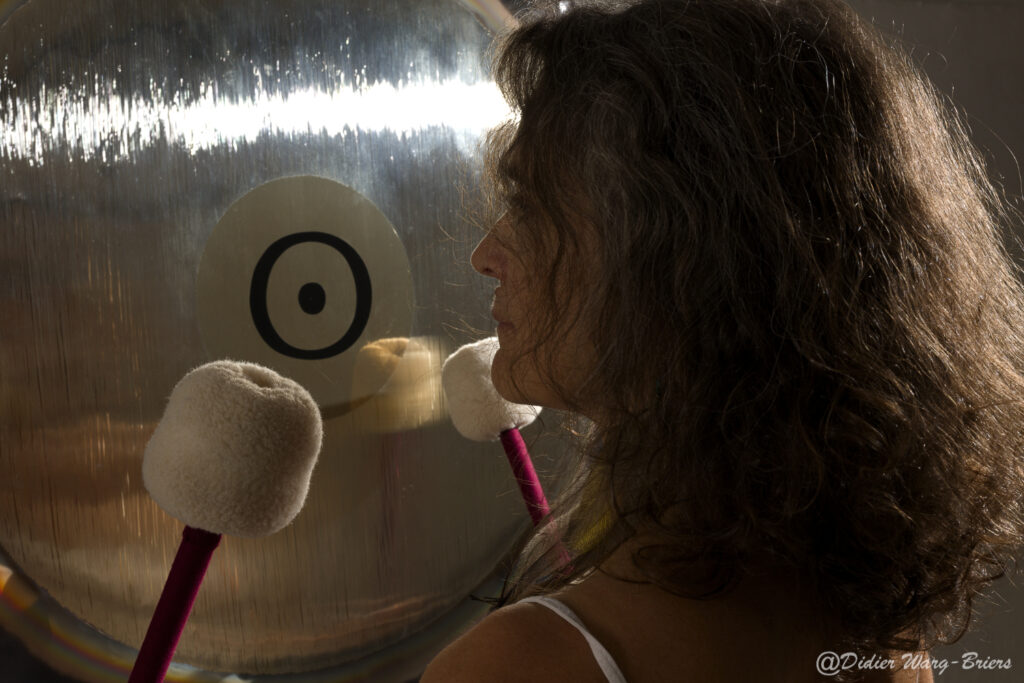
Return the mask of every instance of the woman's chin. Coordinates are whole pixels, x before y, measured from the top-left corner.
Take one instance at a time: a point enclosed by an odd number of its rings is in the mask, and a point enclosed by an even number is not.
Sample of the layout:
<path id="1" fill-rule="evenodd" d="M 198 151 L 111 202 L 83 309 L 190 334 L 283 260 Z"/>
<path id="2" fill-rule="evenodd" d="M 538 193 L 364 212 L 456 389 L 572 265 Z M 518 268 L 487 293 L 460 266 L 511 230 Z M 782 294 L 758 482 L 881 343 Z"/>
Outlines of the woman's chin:
<path id="1" fill-rule="evenodd" d="M 491 365 L 491 380 L 497 392 L 503 399 L 516 404 L 530 405 L 565 411 L 566 407 L 556 391 L 547 383 L 529 358 L 517 358 L 510 349 L 504 346 L 499 346 Z"/>
<path id="2" fill-rule="evenodd" d="M 509 366 L 500 347 L 494 358 L 491 368 L 491 379 L 497 393 L 504 399 L 513 403 L 526 403 L 518 387 L 516 382 L 512 380 Z"/>
<path id="3" fill-rule="evenodd" d="M 536 378 L 520 378 L 515 382 L 509 374 L 503 372 L 498 363 L 492 364 L 492 381 L 497 392 L 504 400 L 517 404 L 529 405 L 558 410 L 564 409 L 562 402 Z"/>

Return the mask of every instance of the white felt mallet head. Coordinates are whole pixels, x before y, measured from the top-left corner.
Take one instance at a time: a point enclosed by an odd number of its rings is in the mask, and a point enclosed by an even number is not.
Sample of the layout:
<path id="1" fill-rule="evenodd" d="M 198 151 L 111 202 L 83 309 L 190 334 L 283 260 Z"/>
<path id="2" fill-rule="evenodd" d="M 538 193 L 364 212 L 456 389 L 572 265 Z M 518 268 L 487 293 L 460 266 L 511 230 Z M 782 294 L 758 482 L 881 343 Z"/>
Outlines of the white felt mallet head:
<path id="1" fill-rule="evenodd" d="M 522 428 L 533 422 L 541 411 L 539 406 L 516 404 L 508 401 L 499 395 L 491 380 L 491 369 L 499 344 L 497 337 L 491 337 L 461 347 L 446 360 L 442 367 L 442 382 L 453 424 L 464 437 L 476 441 L 489 441 L 498 440 L 501 434 L 513 428 Z"/>
<path id="2" fill-rule="evenodd" d="M 173 389 L 163 416 L 147 446 L 143 458 L 143 482 L 152 497 L 165 511 L 189 526 L 231 536 L 256 537 L 274 533 L 289 524 L 303 507 L 322 440 L 322 424 L 317 405 L 304 387 L 259 364 L 217 360 L 190 371 Z"/>

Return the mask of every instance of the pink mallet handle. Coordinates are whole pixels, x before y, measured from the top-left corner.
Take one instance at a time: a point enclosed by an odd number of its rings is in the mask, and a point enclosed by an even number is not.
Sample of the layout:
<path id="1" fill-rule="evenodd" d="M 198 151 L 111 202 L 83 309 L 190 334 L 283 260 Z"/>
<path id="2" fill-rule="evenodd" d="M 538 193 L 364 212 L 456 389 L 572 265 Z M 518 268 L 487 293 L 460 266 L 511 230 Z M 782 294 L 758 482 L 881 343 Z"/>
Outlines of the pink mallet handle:
<path id="1" fill-rule="evenodd" d="M 513 427 L 500 433 L 500 439 L 534 524 L 538 524 L 550 511 L 540 482 L 520 433 L 518 429 Z"/>
<path id="2" fill-rule="evenodd" d="M 183 532 L 183 537 L 128 681 L 128 683 L 159 683 L 163 681 L 214 551 L 221 540 L 222 535 L 187 526 Z"/>
<path id="3" fill-rule="evenodd" d="M 538 476 L 533 466 L 524 442 L 518 429 L 513 427 L 500 433 L 500 438 L 532 520 L 535 526 L 541 522 L 549 513 L 549 508 Z M 571 556 L 560 542 L 557 547 L 562 565 L 567 570 L 571 568 Z"/>

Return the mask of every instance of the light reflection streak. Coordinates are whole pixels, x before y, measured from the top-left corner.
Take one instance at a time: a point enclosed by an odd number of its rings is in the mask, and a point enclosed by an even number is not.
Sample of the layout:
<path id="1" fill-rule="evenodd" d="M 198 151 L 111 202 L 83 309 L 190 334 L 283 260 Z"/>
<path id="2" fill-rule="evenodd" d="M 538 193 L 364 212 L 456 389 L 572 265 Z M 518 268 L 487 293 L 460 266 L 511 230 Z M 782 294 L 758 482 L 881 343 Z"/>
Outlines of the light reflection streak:
<path id="1" fill-rule="evenodd" d="M 362 132 L 391 133 L 403 139 L 440 126 L 453 131 L 460 146 L 471 148 L 483 132 L 510 117 L 510 110 L 492 81 L 470 83 L 454 78 L 444 81 L 405 82 L 397 86 L 384 82 L 325 90 L 316 87 L 300 88 L 281 94 L 258 89 L 251 98 L 223 97 L 213 82 L 202 83 L 196 96 L 180 91 L 168 93 L 153 83 L 149 93 L 119 94 L 117 80 L 106 83 L 96 79 L 90 88 L 39 88 L 38 96 L 26 98 L 7 96 L 0 129 L 0 157 L 26 160 L 32 165 L 42 165 L 56 153 L 66 160 L 99 158 L 104 163 L 122 161 L 147 148 L 168 145 L 184 148 L 191 153 L 223 146 L 236 147 L 268 135 L 289 137 L 310 135 L 345 136 Z"/>
<path id="2" fill-rule="evenodd" d="M 469 8 L 477 14 L 491 31 L 497 33 L 505 29 L 513 27 L 517 22 L 511 12 L 502 4 L 501 0 L 460 0 L 461 3 Z"/>

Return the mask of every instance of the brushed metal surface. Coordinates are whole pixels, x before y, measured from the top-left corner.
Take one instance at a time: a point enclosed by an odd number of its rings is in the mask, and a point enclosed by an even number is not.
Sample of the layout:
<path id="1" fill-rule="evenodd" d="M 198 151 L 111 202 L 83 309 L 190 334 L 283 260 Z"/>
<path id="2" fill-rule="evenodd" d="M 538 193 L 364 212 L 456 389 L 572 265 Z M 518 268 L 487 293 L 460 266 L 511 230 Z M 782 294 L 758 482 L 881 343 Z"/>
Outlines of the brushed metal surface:
<path id="1" fill-rule="evenodd" d="M 329 395 L 325 440 L 305 509 L 293 525 L 269 539 L 226 539 L 216 554 L 175 658 L 203 670 L 279 674 L 359 665 L 428 632 L 489 577 L 527 522 L 499 446 L 464 442 L 446 420 L 438 363 L 456 347 L 489 330 L 490 286 L 469 269 L 468 254 L 480 234 L 463 215 L 460 185 L 471 187 L 478 173 L 481 132 L 509 115 L 483 62 L 490 33 L 510 18 L 498 2 L 297 0 L 151 3 L 147 0 L 98 0 L 86 3 L 34 0 L 8 12 L 0 36 L 0 546 L 9 563 L 83 623 L 132 648 L 140 644 L 178 543 L 181 526 L 151 502 L 141 483 L 141 454 L 175 382 L 191 368 L 223 355 L 265 363 L 286 375 L 321 376 L 321 395 Z M 267 183 L 299 176 L 335 182 L 378 209 L 388 225 L 365 239 L 391 241 L 392 260 L 374 260 L 369 277 L 397 310 L 347 349 L 346 376 L 338 377 L 330 359 L 301 359 L 252 349 L 252 342 L 205 338 L 199 307 L 246 307 L 224 291 L 249 291 L 253 256 L 270 246 L 261 230 L 238 228 L 239 260 L 234 263 L 221 244 L 215 289 L 199 286 L 201 263 L 214 230 L 235 204 Z M 332 294 L 352 277 L 321 288 L 335 314 L 281 310 L 304 305 L 294 288 L 326 278 L 315 271 L 345 266 L 312 243 L 281 260 L 268 286 L 286 290 L 271 308 L 284 337 L 309 345 L 348 325 L 354 298 Z M 528 431 L 543 476 L 560 442 L 537 426 Z M 369 352 L 386 347 L 394 352 L 383 360 Z M 345 402 L 360 381 L 360 400 Z M 268 234 L 289 234 L 280 221 Z"/>

